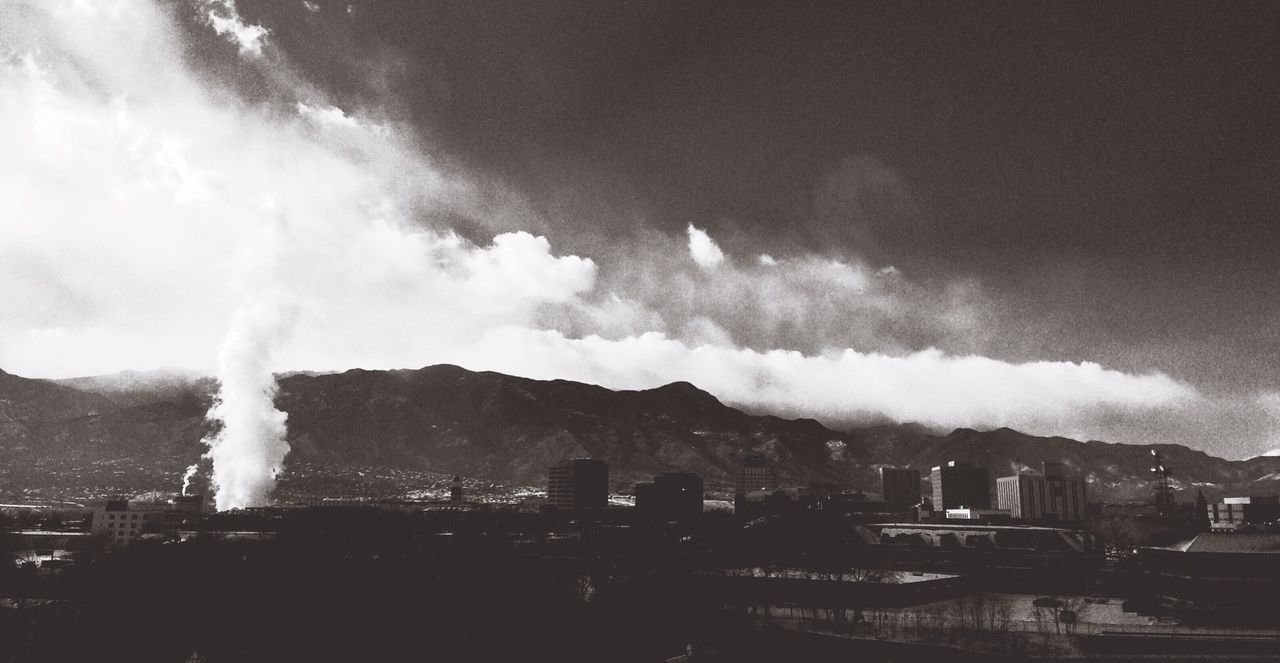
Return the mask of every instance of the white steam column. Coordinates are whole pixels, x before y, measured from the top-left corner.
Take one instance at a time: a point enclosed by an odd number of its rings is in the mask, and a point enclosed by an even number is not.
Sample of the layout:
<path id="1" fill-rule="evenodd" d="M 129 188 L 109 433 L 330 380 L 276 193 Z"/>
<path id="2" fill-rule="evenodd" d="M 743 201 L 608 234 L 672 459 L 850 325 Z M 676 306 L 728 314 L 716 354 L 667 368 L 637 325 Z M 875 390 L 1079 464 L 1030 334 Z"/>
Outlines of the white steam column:
<path id="1" fill-rule="evenodd" d="M 212 482 L 215 493 L 216 508 L 220 511 L 268 504 L 289 448 L 286 438 L 286 414 L 274 406 L 277 387 L 272 370 L 274 352 L 288 336 L 296 316 L 295 298 L 289 295 L 279 268 L 285 248 L 286 223 L 282 214 L 258 227 L 261 236 L 242 245 L 240 276 L 244 278 L 241 304 L 234 313 L 228 333 L 219 348 L 218 363 L 219 392 L 206 417 L 221 426 L 203 441 L 210 448 L 204 456 L 212 460 Z"/>

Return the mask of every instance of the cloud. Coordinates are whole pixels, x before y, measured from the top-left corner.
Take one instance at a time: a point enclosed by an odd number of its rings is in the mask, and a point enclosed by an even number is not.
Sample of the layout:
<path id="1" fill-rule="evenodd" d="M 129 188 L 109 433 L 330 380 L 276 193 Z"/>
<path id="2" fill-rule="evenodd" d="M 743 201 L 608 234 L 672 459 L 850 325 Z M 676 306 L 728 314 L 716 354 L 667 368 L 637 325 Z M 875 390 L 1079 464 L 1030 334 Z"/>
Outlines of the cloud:
<path id="1" fill-rule="evenodd" d="M 1280 391 L 1264 391 L 1256 394 L 1253 399 L 1253 403 L 1262 410 L 1266 417 L 1268 424 L 1268 443 L 1273 444 L 1280 444 Z M 1274 448 L 1261 454 L 1263 456 L 1280 456 L 1280 448 Z"/>
<path id="2" fill-rule="evenodd" d="M 933 426 L 1013 426 L 1032 433 L 1048 434 L 1097 432 L 1104 413 L 1183 408 L 1201 399 L 1195 389 L 1160 373 L 1131 375 L 1086 362 L 1043 362 L 1009 363 L 977 356 L 953 356 L 931 349 L 900 356 L 844 351 L 816 356 L 781 350 L 762 352 L 710 344 L 694 347 L 656 332 L 614 341 L 596 337 L 573 339 L 553 331 L 509 327 L 490 331 L 472 347 L 458 352 L 471 367 L 512 372 L 541 379 L 568 378 L 624 389 L 647 388 L 678 380 L 691 381 L 732 404 L 759 410 L 819 418 L 831 424 L 876 420 L 912 421 Z"/>
<path id="3" fill-rule="evenodd" d="M 189 64 L 169 10 L 143 3 L 111 4 L 111 11 L 80 5 L 37 4 L 0 24 L 0 39 L 11 56 L 0 62 L 0 179 L 0 337 L 0 367 L 35 376 L 65 376 L 160 366 L 213 367 L 229 330 L 252 323 L 240 314 L 265 282 L 289 302 L 285 338 L 243 351 L 273 370 L 413 367 L 443 361 L 537 377 L 564 377 L 631 389 L 687 379 L 738 405 L 837 422 L 882 419 L 949 425 L 1011 425 L 1037 432 L 1097 431 L 1100 416 L 1184 407 L 1196 401 L 1195 389 L 1158 373 L 1126 374 L 1085 362 L 1006 362 L 978 355 L 992 331 L 990 298 L 977 282 L 924 283 L 849 255 L 772 252 L 770 260 L 733 260 L 705 231 L 689 225 L 686 238 L 643 229 L 626 238 L 599 238 L 590 254 L 567 255 L 534 229 L 544 224 L 512 195 L 425 152 L 423 137 L 367 104 L 338 104 L 291 73 L 278 52 L 242 63 L 246 69 L 271 68 L 274 93 L 250 102 Z M 209 27 L 241 46 L 244 55 L 260 54 L 265 27 L 247 31 L 230 1 L 200 5 L 224 20 Z M 492 218 L 501 232 L 466 237 L 454 230 L 459 210 Z M 248 422 L 273 431 L 269 415 Z"/>
<path id="4" fill-rule="evenodd" d="M 720 248 L 705 231 L 697 228 L 690 224 L 687 229 L 689 253 L 697 265 L 705 270 L 712 270 L 718 267 L 724 260 L 724 254 Z"/>
<path id="5" fill-rule="evenodd" d="M 240 17 L 234 0 L 197 0 L 197 5 L 203 15 L 205 21 L 220 35 L 225 37 L 237 46 L 241 55 L 249 57 L 261 57 L 265 40 L 270 31 L 263 26 L 246 24 Z"/>

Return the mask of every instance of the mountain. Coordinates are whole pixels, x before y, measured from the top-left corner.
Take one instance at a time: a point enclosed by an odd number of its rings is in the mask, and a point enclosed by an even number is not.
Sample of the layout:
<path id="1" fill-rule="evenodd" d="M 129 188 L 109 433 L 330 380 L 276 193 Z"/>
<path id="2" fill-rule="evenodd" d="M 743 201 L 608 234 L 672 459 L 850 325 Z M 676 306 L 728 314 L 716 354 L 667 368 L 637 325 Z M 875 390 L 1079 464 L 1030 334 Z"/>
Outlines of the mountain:
<path id="1" fill-rule="evenodd" d="M 106 375 L 53 380 L 56 384 L 102 396 L 117 406 L 126 407 L 158 402 L 176 402 L 192 398 L 199 399 L 215 392 L 218 384 L 214 378 L 187 369 L 166 368 L 149 371 L 127 371 Z"/>
<path id="2" fill-rule="evenodd" d="M 943 435 L 913 424 L 875 426 L 836 432 L 811 419 L 791 420 L 743 413 L 684 381 L 648 390 L 619 391 L 563 380 L 540 381 L 440 364 L 417 370 L 370 371 L 352 370 L 336 374 L 297 373 L 279 376 L 277 406 L 287 413 L 291 451 L 280 489 L 290 495 L 348 493 L 406 494 L 443 475 L 458 473 L 474 479 L 524 485 L 542 484 L 548 465 L 568 457 L 589 456 L 609 461 L 615 487 L 620 488 L 660 471 L 686 470 L 703 474 L 711 488 L 726 488 L 744 452 L 770 457 L 786 486 L 826 480 L 876 493 L 880 465 L 906 465 L 924 469 L 958 458 L 986 466 L 994 476 L 1010 475 L 1052 459 L 1090 480 L 1091 499 L 1145 499 L 1150 495 L 1149 447 L 1033 436 L 1005 428 L 983 432 L 963 428 Z M 184 467 L 199 458 L 202 438 L 211 428 L 203 418 L 217 386 L 210 379 L 189 373 L 162 371 L 57 381 L 33 380 L 0 373 L 0 496 L 62 495 L 83 498 L 115 490 L 173 490 Z M 1275 493 L 1280 485 L 1280 458 L 1264 457 L 1232 462 L 1177 445 L 1158 445 L 1178 490 L 1209 493 Z"/>

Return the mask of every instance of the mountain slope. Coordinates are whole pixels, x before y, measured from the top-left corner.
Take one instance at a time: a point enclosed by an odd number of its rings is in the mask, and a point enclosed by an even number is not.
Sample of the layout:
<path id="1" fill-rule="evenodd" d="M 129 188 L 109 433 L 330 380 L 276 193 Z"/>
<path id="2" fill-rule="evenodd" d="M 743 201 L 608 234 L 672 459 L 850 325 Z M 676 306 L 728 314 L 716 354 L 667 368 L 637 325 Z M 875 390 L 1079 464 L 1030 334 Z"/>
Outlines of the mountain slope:
<path id="1" fill-rule="evenodd" d="M 1091 499 L 1144 499 L 1150 495 L 1149 447 L 1036 437 L 1008 429 L 980 432 L 962 428 L 942 436 L 915 425 L 886 425 L 835 432 L 817 422 L 745 414 L 686 382 L 640 391 L 616 391 L 564 380 L 540 381 L 443 365 L 414 370 L 378 371 L 353 370 L 338 374 L 293 374 L 280 377 L 277 405 L 288 413 L 290 453 L 282 486 L 293 494 L 341 489 L 345 493 L 370 490 L 360 477 L 380 473 L 391 478 L 378 485 L 380 494 L 411 491 L 424 476 L 459 473 L 478 479 L 534 485 L 544 482 L 547 466 L 566 457 L 589 456 L 609 461 L 616 488 L 662 471 L 683 470 L 701 473 L 712 486 L 725 487 L 745 452 L 768 455 L 786 486 L 826 480 L 876 493 L 880 465 L 907 465 L 923 469 L 957 458 L 987 466 L 995 478 L 1055 460 L 1090 480 Z M 45 490 L 172 489 L 181 471 L 203 451 L 199 441 L 211 428 L 203 418 L 215 385 L 207 379 L 160 372 L 64 381 L 57 383 L 0 375 L 0 490 Z M 1160 445 L 1178 488 L 1210 494 L 1276 492 L 1280 458 L 1228 461 L 1176 445 Z"/>

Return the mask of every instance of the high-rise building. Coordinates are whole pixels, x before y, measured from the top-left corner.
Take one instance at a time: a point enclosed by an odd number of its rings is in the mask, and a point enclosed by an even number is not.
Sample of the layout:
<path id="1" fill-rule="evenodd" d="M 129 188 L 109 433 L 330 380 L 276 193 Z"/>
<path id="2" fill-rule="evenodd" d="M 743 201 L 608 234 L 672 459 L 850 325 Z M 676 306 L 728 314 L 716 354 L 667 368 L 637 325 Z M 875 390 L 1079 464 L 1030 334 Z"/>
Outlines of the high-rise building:
<path id="1" fill-rule="evenodd" d="M 549 477 L 547 496 L 549 505 L 556 508 L 575 509 L 590 509 L 605 508 L 608 498 L 608 466 L 605 462 L 592 459 L 579 458 L 566 461 L 550 467 L 548 471 Z"/>
<path id="2" fill-rule="evenodd" d="M 735 477 L 735 492 L 734 497 L 735 513 L 740 516 L 751 517 L 760 512 L 762 507 L 778 488 L 776 473 L 769 463 L 766 457 L 758 455 L 746 455 Z"/>
<path id="3" fill-rule="evenodd" d="M 882 497 L 888 508 L 893 511 L 903 511 L 921 503 L 922 494 L 920 484 L 920 475 L 918 470 L 911 468 L 895 468 L 881 467 L 880 471 L 882 487 Z"/>
<path id="4" fill-rule="evenodd" d="M 997 480 L 997 496 L 998 508 L 1008 510 L 1013 518 L 1028 520 L 1042 520 L 1066 522 L 1078 522 L 1086 519 L 1086 482 L 1081 478 L 1064 476 L 1061 462 L 1044 462 L 1042 474 L 1021 473 L 1015 476 L 1002 477 Z"/>
<path id="5" fill-rule="evenodd" d="M 463 485 L 460 476 L 455 475 L 452 480 L 450 486 L 450 501 L 454 503 L 459 503 L 463 501 L 464 493 Z"/>
<path id="6" fill-rule="evenodd" d="M 777 490 L 777 479 L 775 471 L 764 456 L 756 455 L 747 455 L 735 478 L 735 495 L 748 495 L 763 493 L 770 494 Z"/>
<path id="7" fill-rule="evenodd" d="M 933 509 L 942 511 L 964 507 L 982 509 L 991 509 L 991 501 L 988 471 L 984 468 L 972 466 L 962 461 L 951 461 L 944 465 L 932 467 L 931 476 Z"/>
<path id="8" fill-rule="evenodd" d="M 637 513 L 644 517 L 662 521 L 692 519 L 701 515 L 703 508 L 704 485 L 702 477 L 692 473 L 677 472 L 657 474 L 652 483 L 640 483 L 635 486 L 636 507 Z"/>

